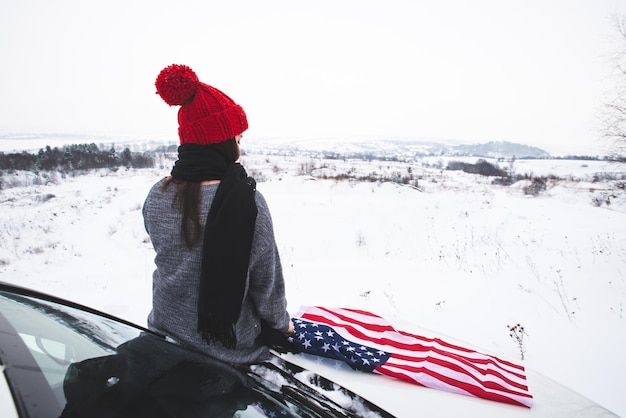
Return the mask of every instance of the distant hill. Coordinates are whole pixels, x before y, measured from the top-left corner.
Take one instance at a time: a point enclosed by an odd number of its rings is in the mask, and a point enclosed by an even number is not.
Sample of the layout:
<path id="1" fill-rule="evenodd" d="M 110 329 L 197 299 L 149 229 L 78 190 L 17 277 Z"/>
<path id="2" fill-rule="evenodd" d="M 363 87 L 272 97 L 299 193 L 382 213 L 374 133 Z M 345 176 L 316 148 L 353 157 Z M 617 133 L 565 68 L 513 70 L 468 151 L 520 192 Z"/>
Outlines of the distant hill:
<path id="1" fill-rule="evenodd" d="M 321 157 L 344 158 L 374 158 L 407 160 L 427 156 L 465 156 L 485 158 L 522 159 L 540 159 L 551 158 L 549 153 L 537 147 L 503 141 L 498 142 L 494 141 L 481 144 L 448 144 L 434 140 L 402 139 L 395 138 L 379 139 L 366 138 L 362 139 L 354 138 L 346 139 L 338 138 L 333 140 L 323 139 L 302 139 L 288 142 L 259 139 L 245 143 L 247 150 L 276 155 L 307 155 Z"/>
<path id="2" fill-rule="evenodd" d="M 453 153 L 458 155 L 497 158 L 535 158 L 539 159 L 544 158 L 549 158 L 550 154 L 543 150 L 537 147 L 503 141 L 497 142 L 492 141 L 484 144 L 464 145 L 457 145 L 452 147 Z"/>

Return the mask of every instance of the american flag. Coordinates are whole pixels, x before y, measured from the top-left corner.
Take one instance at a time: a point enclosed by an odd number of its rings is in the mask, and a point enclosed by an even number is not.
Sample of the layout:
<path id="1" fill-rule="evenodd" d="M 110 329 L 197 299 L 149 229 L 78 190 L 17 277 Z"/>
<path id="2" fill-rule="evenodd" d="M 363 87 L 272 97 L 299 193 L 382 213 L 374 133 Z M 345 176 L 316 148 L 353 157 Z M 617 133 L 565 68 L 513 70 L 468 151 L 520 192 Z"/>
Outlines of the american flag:
<path id="1" fill-rule="evenodd" d="M 423 386 L 471 396 L 528 407 L 532 406 L 533 400 L 527 386 L 524 367 L 477 351 L 450 344 L 438 338 L 428 338 L 396 330 L 381 317 L 366 311 L 342 308 L 302 307 L 294 318 L 295 334 L 287 340 L 293 350 L 340 360 L 357 369 L 389 376 Z"/>

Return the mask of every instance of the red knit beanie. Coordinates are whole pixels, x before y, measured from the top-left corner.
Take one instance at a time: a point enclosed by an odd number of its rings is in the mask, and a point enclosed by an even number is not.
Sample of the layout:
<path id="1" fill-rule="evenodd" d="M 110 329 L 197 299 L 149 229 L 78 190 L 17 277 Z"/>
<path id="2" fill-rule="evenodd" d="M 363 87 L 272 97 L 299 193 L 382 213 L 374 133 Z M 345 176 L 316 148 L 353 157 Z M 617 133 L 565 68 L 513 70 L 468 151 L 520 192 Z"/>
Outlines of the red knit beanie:
<path id="1" fill-rule="evenodd" d="M 189 66 L 173 64 L 162 70 L 158 76 L 155 83 L 158 93 L 166 103 L 172 106 L 181 105 L 178 115 L 180 143 L 207 144 L 219 143 L 239 135 L 249 127 L 244 110 L 224 93 L 213 87 L 199 81 L 198 77 Z"/>

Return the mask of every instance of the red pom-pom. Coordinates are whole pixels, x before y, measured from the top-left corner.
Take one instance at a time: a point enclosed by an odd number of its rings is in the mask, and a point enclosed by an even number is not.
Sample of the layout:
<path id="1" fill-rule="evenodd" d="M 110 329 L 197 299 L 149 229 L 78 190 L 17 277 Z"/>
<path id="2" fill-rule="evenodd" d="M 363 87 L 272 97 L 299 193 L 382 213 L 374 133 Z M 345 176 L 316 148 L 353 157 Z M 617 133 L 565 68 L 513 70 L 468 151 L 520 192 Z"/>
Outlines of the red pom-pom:
<path id="1" fill-rule="evenodd" d="M 161 96 L 164 101 L 171 106 L 176 105 L 182 105 L 192 100 L 195 95 L 199 81 L 198 77 L 190 67 L 183 65 L 172 64 L 161 71 L 156 80 L 155 85 L 157 89 L 157 93 Z"/>

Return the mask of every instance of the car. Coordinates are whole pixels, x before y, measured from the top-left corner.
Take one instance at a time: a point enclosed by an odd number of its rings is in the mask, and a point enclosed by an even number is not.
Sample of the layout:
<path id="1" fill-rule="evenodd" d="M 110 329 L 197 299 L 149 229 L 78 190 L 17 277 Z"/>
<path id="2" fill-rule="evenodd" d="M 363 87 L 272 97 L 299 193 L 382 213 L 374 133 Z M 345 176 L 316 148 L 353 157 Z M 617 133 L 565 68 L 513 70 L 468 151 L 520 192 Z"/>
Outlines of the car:
<path id="1" fill-rule="evenodd" d="M 200 353 L 185 349 L 167 338 L 129 322 L 70 301 L 18 286 L 0 282 L 0 366 L 4 377 L 0 379 L 0 415 L 5 418 L 44 417 L 67 418 L 152 417 L 410 417 L 417 416 L 440 417 L 618 417 L 605 408 L 543 375 L 527 369 L 526 374 L 534 402 L 532 409 L 423 387 L 376 374 L 357 371 L 335 360 L 307 354 L 273 351 L 270 361 L 244 367 L 227 364 Z"/>
<path id="2" fill-rule="evenodd" d="M 133 324 L 87 307 L 38 292 L 0 282 L 0 362 L 4 377 L 0 379 L 0 415 L 5 418 L 45 417 L 64 418 L 135 417 L 305 417 L 393 416 L 381 408 L 317 374 L 297 366 L 274 354 L 269 361 L 245 367 L 230 365 L 200 353 L 188 350 L 162 336 Z"/>

